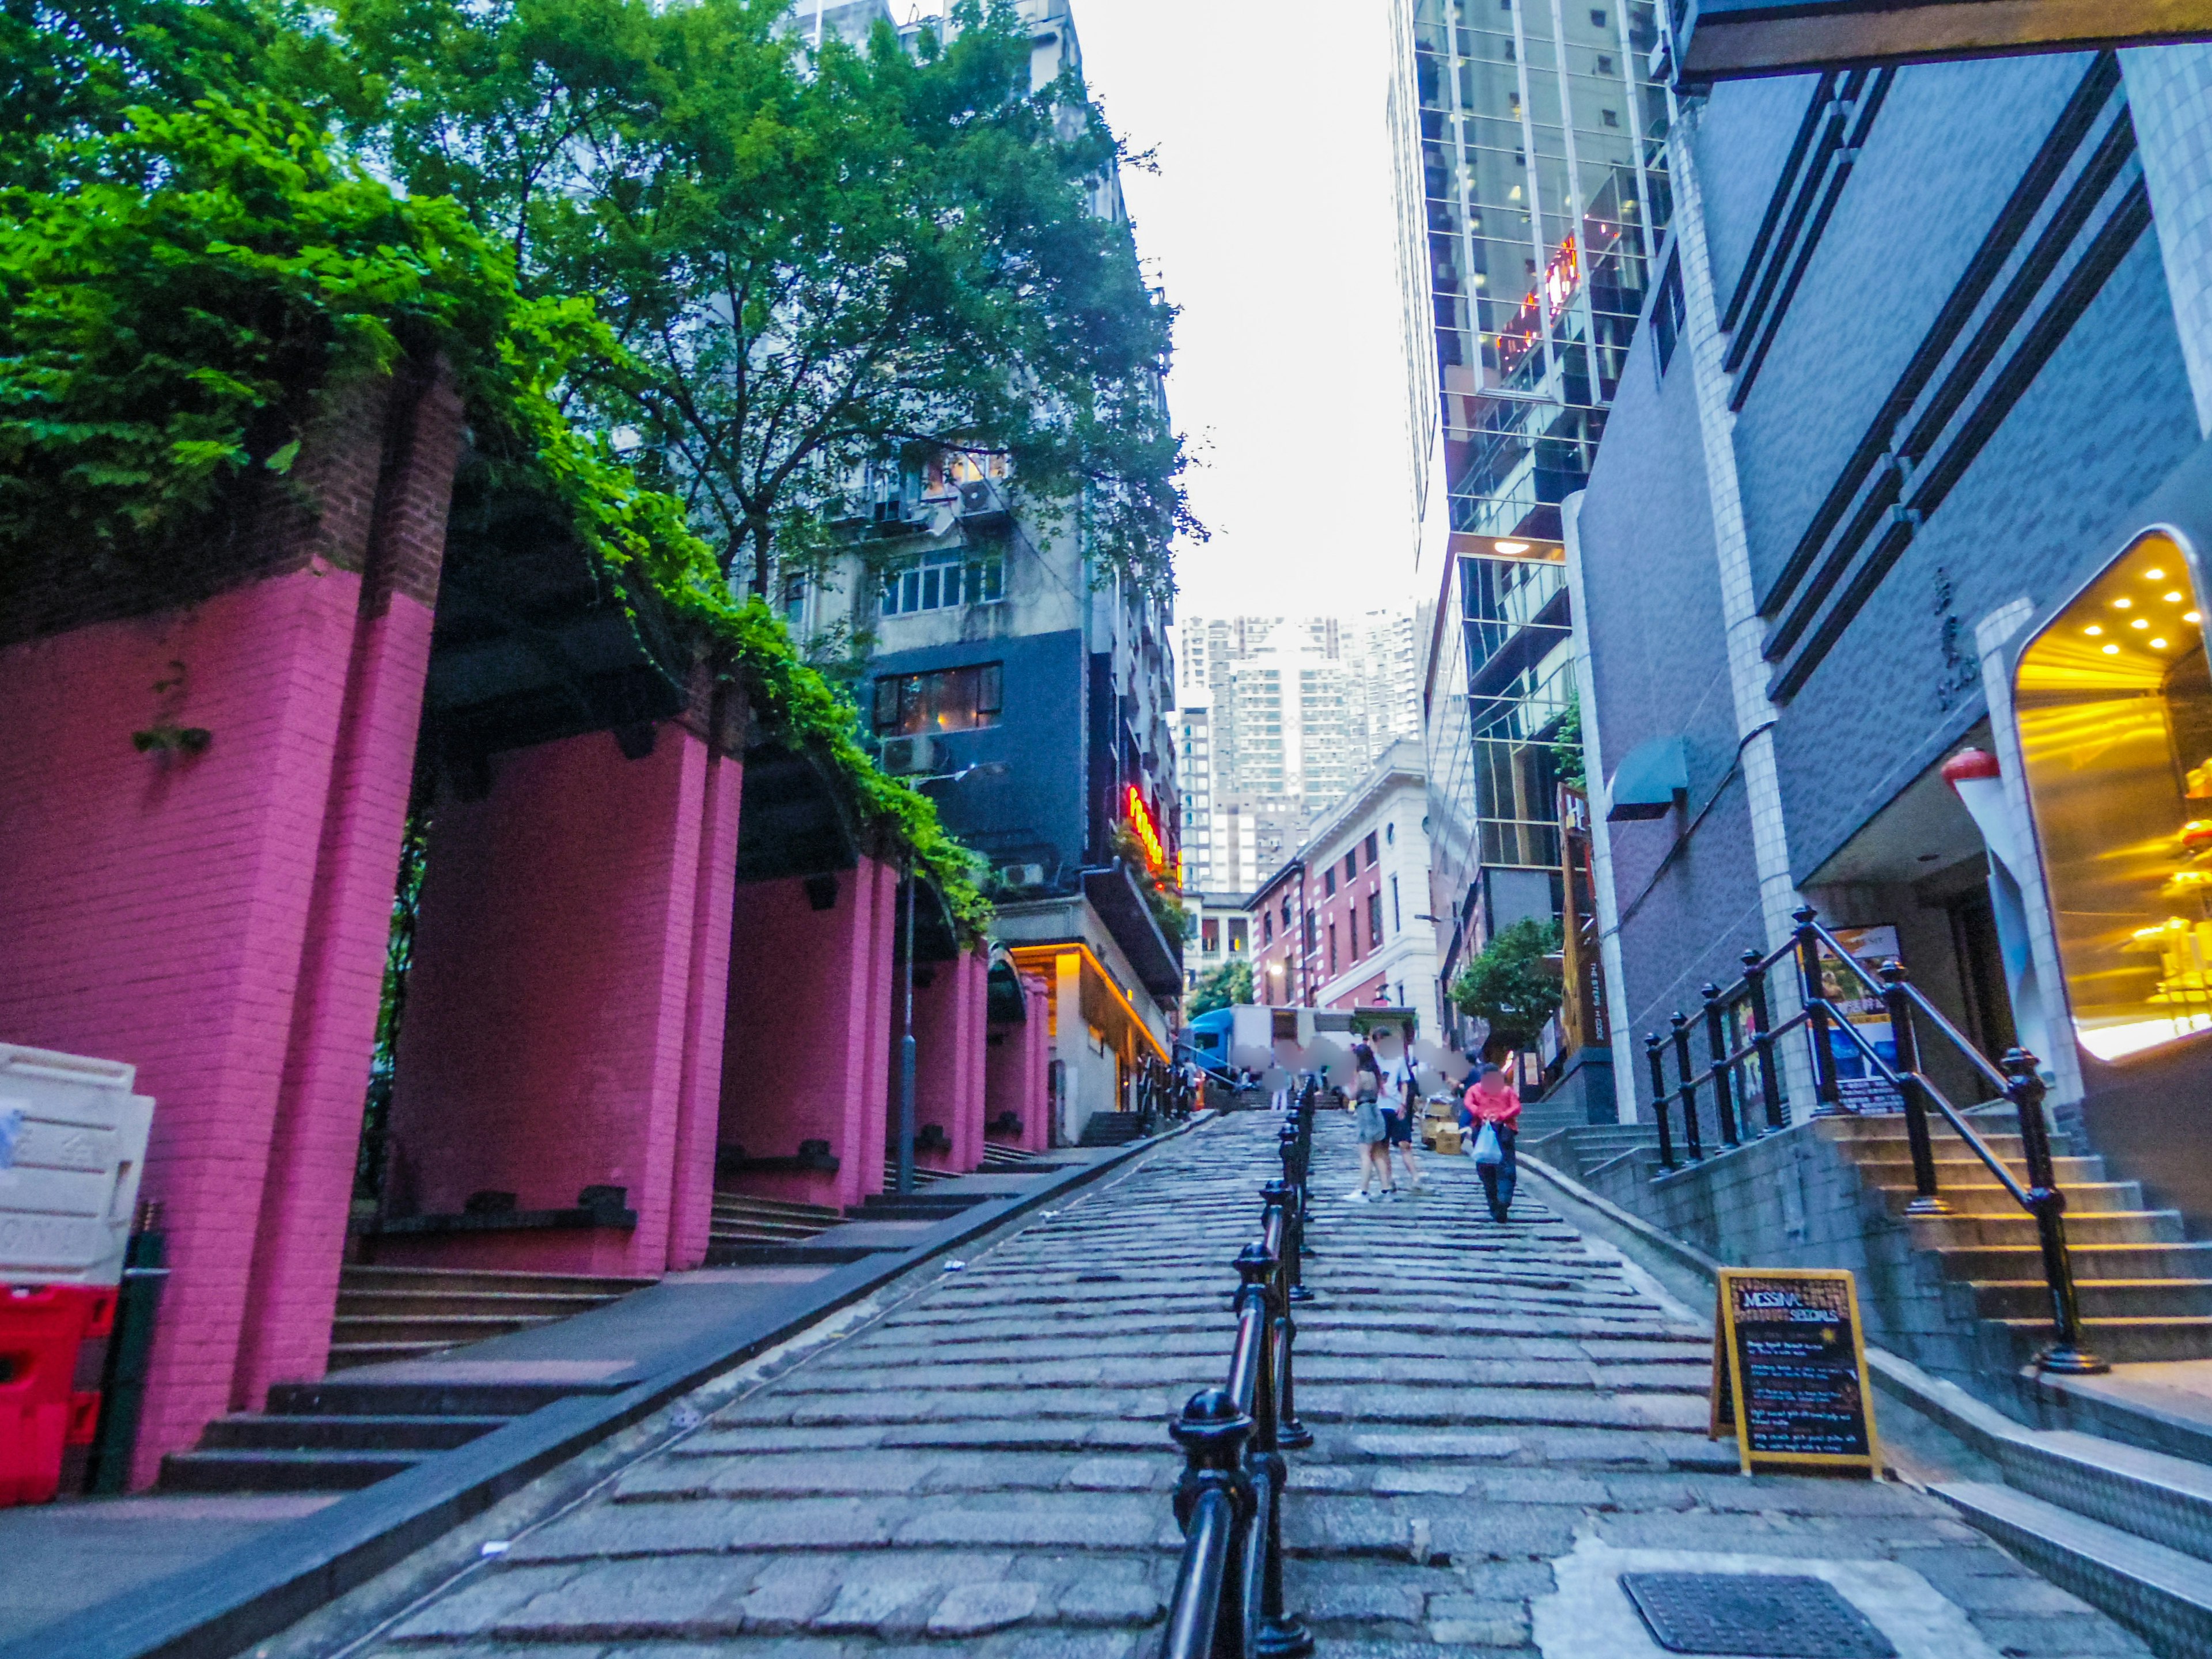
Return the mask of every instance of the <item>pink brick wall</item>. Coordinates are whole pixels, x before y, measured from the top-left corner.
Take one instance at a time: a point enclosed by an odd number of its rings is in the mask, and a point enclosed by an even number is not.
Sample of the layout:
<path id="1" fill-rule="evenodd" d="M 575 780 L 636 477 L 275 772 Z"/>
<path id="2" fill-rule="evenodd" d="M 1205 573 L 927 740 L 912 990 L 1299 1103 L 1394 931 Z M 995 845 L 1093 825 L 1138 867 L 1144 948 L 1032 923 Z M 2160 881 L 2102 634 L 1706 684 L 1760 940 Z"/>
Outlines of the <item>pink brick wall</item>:
<path id="1" fill-rule="evenodd" d="M 984 1064 L 985 1083 L 984 1117 L 987 1125 L 1010 1109 L 1021 1120 L 1021 1133 L 1011 1142 L 1027 1150 L 1042 1151 L 1048 1145 L 1048 1066 L 1050 1059 L 1048 1025 L 1049 992 L 1042 981 L 1024 975 L 1020 980 L 1028 1016 L 1024 1023 L 988 1026 Z"/>
<path id="2" fill-rule="evenodd" d="M 884 917 L 876 959 L 868 975 L 868 999 L 865 1038 L 866 1069 L 861 1089 L 866 1113 L 861 1140 L 872 1152 L 865 1160 L 860 1192 L 862 1196 L 886 1191 L 885 1162 L 881 1150 L 887 1145 L 896 1105 L 889 1096 L 897 1079 L 897 1059 L 889 1045 L 896 1012 L 897 983 L 892 959 L 894 929 L 899 923 L 898 905 L 899 877 L 893 866 L 875 865 L 872 891 L 878 915 Z"/>
<path id="3" fill-rule="evenodd" d="M 467 1235 L 377 1245 L 376 1261 L 657 1274 L 669 1261 L 687 1036 L 698 1029 L 688 996 L 708 793 L 707 744 L 680 725 L 665 724 L 648 758 L 625 760 L 611 736 L 599 732 L 493 757 L 493 787 L 481 802 L 441 802 L 434 821 L 391 1115 L 401 1187 L 422 1213 L 456 1212 L 477 1189 L 514 1191 L 522 1209 L 569 1208 L 586 1184 L 621 1185 L 639 1219 L 634 1233 L 600 1230 Z M 727 841 L 726 802 L 714 817 L 716 836 Z"/>
<path id="4" fill-rule="evenodd" d="M 880 1100 L 880 1023 L 890 945 L 890 871 L 864 858 L 855 870 L 837 872 L 835 905 L 817 912 L 798 878 L 743 885 L 736 891 L 720 1097 L 720 1140 L 742 1146 L 751 1158 L 792 1156 L 806 1139 L 825 1139 L 842 1163 L 836 1175 L 748 1175 L 736 1183 L 742 1191 L 842 1207 L 880 1188 L 882 1140 L 872 1138 L 871 1100 Z"/>
<path id="5" fill-rule="evenodd" d="M 0 652 L 0 700 L 9 738 L 0 747 L 0 865 L 7 872 L 9 942 L 0 956 L 0 1030 L 11 1041 L 131 1061 L 156 1106 L 143 1194 L 165 1203 L 172 1272 L 155 1348 L 136 1475 L 149 1478 L 161 1453 L 190 1444 L 207 1419 L 247 1401 L 237 1364 L 248 1326 L 249 1282 L 281 1097 L 292 1116 L 283 1140 L 307 1164 L 349 1162 L 362 1111 L 375 994 L 360 967 L 337 962 L 350 950 L 370 950 L 380 966 L 405 784 L 394 794 L 377 767 L 349 767 L 330 807 L 361 598 L 360 577 L 319 565 L 219 595 L 185 613 L 98 625 Z M 343 1186 L 311 1197 L 334 1210 L 294 1239 L 302 1271 L 269 1291 L 276 1299 L 255 1341 L 260 1352 L 309 1353 L 326 1339 L 347 1194 Z M 366 644 L 378 681 L 358 689 L 355 731 L 369 744 L 382 724 L 411 725 L 405 680 L 417 698 L 427 612 L 404 598 L 392 603 L 382 649 Z M 135 752 L 130 736 L 160 714 L 214 733 L 205 754 L 167 760 Z M 154 695 L 174 660 L 186 665 L 181 694 Z M 313 912 L 325 961 L 302 963 Z M 389 846 L 380 898 L 372 866 Z M 304 980 L 313 1006 L 297 1006 Z"/>
<path id="6" fill-rule="evenodd" d="M 702 1264 L 709 1240 L 725 1043 L 734 884 L 742 790 L 742 765 L 738 759 L 718 757 L 711 762 L 706 783 L 687 983 L 684 1058 L 680 1085 L 666 1265 L 672 1271 Z"/>

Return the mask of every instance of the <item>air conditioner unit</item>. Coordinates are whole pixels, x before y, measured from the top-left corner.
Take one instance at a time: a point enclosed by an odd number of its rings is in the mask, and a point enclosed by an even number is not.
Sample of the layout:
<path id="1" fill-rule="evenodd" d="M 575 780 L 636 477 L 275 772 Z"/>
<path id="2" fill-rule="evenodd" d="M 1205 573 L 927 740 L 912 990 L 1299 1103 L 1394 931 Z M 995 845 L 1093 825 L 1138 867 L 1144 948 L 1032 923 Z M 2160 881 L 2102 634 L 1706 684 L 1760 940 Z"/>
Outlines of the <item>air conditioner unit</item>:
<path id="1" fill-rule="evenodd" d="M 1012 889 L 1026 889 L 1043 886 L 1045 880 L 1045 869 L 1041 863 L 1002 865 L 998 871 L 999 880 L 1003 886 Z"/>
<path id="2" fill-rule="evenodd" d="M 938 739 L 927 734 L 887 738 L 882 744 L 881 766 L 886 773 L 901 777 L 934 774 L 942 770 Z"/>

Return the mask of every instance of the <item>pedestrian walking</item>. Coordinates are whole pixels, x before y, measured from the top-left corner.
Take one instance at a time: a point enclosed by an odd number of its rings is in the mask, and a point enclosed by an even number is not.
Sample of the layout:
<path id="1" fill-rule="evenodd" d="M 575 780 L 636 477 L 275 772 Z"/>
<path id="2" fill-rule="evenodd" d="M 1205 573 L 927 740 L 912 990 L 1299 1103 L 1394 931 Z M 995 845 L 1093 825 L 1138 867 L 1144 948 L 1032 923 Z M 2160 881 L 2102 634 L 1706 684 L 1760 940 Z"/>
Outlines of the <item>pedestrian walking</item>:
<path id="1" fill-rule="evenodd" d="M 1368 1202 L 1370 1182 L 1380 1182 L 1380 1197 L 1395 1200 L 1396 1195 L 1387 1145 L 1387 1126 L 1379 1103 L 1382 1089 L 1381 1065 L 1371 1048 L 1363 1042 L 1353 1048 L 1353 1103 L 1355 1135 L 1360 1148 L 1360 1179 L 1358 1188 L 1348 1196 L 1352 1202 Z"/>
<path id="2" fill-rule="evenodd" d="M 1382 1154 L 1387 1172 L 1395 1176 L 1391 1162 L 1394 1153 L 1403 1158 L 1407 1188 L 1413 1193 L 1429 1192 L 1415 1156 L 1415 1135 L 1420 1095 L 1417 1063 L 1409 1047 L 1384 1065 L 1381 1104 L 1385 1116 L 1386 1137 Z"/>
<path id="3" fill-rule="evenodd" d="M 1516 1170 L 1514 1148 L 1522 1104 L 1516 1091 L 1510 1086 L 1502 1068 L 1492 1064 L 1481 1066 L 1476 1082 L 1467 1091 L 1462 1109 L 1468 1122 L 1477 1130 L 1474 1157 L 1492 1215 L 1498 1222 L 1506 1221 L 1516 1185 Z"/>

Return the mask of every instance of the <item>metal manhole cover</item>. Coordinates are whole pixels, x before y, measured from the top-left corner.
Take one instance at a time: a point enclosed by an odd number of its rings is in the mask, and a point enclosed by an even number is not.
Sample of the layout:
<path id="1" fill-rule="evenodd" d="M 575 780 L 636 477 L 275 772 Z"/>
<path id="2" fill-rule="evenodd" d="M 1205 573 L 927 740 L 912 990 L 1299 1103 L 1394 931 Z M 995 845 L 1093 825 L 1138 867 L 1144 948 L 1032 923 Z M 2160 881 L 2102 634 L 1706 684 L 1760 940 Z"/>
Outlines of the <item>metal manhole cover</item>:
<path id="1" fill-rule="evenodd" d="M 1621 1574 L 1619 1580 L 1660 1644 L 1669 1652 L 1775 1659 L 1897 1659 L 1897 1650 L 1881 1632 L 1826 1582 L 1809 1576 L 1643 1572 Z"/>

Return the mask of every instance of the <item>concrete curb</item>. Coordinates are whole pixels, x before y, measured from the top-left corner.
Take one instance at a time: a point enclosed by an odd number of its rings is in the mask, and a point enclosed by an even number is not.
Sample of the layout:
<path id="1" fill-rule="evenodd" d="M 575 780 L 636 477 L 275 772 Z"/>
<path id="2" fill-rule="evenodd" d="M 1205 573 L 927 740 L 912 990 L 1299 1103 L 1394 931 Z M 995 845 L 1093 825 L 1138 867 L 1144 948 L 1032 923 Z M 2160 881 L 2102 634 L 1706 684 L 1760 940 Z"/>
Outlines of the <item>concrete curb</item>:
<path id="1" fill-rule="evenodd" d="M 172 1577 L 139 1586 L 0 1645 L 0 1659 L 228 1659 L 374 1577 L 567 1461 L 708 1381 L 938 1256 L 1075 1190 L 1218 1117 L 1209 1110 L 1172 1129 L 1063 1173 L 1031 1191 L 986 1200 L 957 1212 L 914 1244 L 853 1263 L 795 1290 L 793 1295 L 677 1351 L 656 1373 L 617 1393 L 579 1395 L 557 1401 L 486 1435 Z"/>

